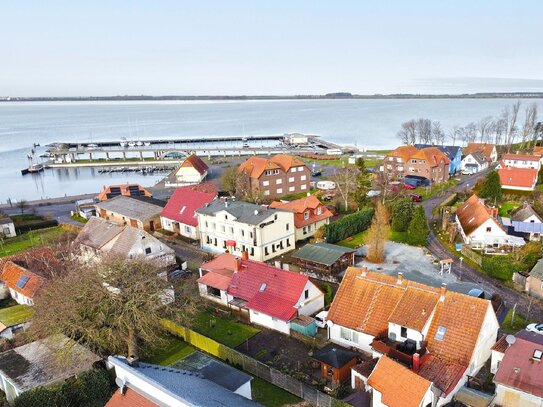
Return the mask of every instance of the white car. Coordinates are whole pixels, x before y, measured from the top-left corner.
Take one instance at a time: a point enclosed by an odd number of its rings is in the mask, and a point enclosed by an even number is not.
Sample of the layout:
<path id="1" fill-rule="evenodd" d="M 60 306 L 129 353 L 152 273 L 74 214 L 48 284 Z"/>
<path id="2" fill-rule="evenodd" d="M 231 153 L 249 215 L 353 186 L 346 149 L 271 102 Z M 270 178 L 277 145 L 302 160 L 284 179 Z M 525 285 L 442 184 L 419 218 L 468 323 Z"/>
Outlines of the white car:
<path id="1" fill-rule="evenodd" d="M 377 197 L 381 195 L 381 191 L 375 190 L 372 190 L 368 191 L 366 196 L 369 198 Z"/>
<path id="2" fill-rule="evenodd" d="M 321 328 L 325 328 L 326 326 L 326 318 L 328 314 L 328 311 L 320 311 L 315 317 L 315 319 L 317 327 Z"/>
<path id="3" fill-rule="evenodd" d="M 538 323 L 540 324 L 532 323 L 534 324 L 529 324 L 526 328 L 527 331 L 534 332 L 543 335 L 543 323 Z"/>

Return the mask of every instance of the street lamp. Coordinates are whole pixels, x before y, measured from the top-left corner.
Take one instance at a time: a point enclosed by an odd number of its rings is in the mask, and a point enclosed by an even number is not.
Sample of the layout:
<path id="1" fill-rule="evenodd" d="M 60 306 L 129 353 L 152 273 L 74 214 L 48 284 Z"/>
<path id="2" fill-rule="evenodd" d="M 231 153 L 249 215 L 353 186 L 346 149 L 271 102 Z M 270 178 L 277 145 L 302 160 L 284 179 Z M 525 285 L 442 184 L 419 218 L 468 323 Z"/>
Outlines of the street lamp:
<path id="1" fill-rule="evenodd" d="M 459 275 L 459 279 L 461 282 L 462 278 L 462 271 L 463 257 L 460 257 L 459 260 L 460 260 Z"/>

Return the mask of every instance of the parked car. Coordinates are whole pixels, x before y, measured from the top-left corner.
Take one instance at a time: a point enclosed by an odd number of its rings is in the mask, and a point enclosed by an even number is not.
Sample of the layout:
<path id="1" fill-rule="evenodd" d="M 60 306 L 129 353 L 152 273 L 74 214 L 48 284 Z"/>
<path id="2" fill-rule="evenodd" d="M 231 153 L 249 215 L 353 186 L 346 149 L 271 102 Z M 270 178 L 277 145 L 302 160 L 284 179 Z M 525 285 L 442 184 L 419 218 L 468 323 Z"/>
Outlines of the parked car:
<path id="1" fill-rule="evenodd" d="M 538 323 L 540 324 L 534 323 L 533 324 L 529 324 L 526 328 L 527 331 L 534 332 L 543 335 L 543 323 Z"/>
<path id="2" fill-rule="evenodd" d="M 422 196 L 418 194 L 417 194 L 412 193 L 408 195 L 410 199 L 414 202 L 422 202 Z"/>
<path id="3" fill-rule="evenodd" d="M 377 197 L 381 195 L 381 191 L 377 190 L 372 190 L 368 191 L 366 196 L 369 198 Z"/>
<path id="4" fill-rule="evenodd" d="M 416 186 L 409 184 L 405 183 L 404 185 L 403 183 L 403 188 L 412 190 L 417 188 L 416 187 Z"/>
<path id="5" fill-rule="evenodd" d="M 464 170 L 460 173 L 463 175 L 472 175 L 472 172 L 467 170 Z"/>
<path id="6" fill-rule="evenodd" d="M 325 328 L 326 326 L 326 320 L 328 313 L 328 311 L 320 311 L 315 317 L 315 319 L 317 327 L 321 328 Z"/>
<path id="7" fill-rule="evenodd" d="M 399 191 L 401 188 L 401 183 L 399 182 L 392 182 L 388 185 L 387 189 L 394 192 Z"/>
<path id="8" fill-rule="evenodd" d="M 322 175 L 322 172 L 319 170 L 315 170 L 317 171 L 313 171 L 312 174 L 313 177 L 317 177 Z"/>

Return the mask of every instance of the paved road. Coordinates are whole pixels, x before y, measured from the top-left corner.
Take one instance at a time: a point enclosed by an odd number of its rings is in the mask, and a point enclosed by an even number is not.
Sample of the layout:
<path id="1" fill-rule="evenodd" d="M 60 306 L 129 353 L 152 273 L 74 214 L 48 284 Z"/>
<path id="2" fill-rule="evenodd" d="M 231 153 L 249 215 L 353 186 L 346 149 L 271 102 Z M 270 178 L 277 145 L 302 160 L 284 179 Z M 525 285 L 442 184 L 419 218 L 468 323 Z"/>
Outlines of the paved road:
<path id="1" fill-rule="evenodd" d="M 532 301 L 530 313 L 531 318 L 539 321 L 543 321 L 543 303 L 526 295 L 504 286 L 498 281 L 489 276 L 478 271 L 465 263 L 461 263 L 456 253 L 451 253 L 438 239 L 432 231 L 430 234 L 427 247 L 438 259 L 450 258 L 454 259 L 452 272 L 463 281 L 469 281 L 477 284 L 487 292 L 499 294 L 505 303 L 506 307 L 511 307 L 516 304 L 519 311 L 525 315 L 529 306 L 530 301 Z M 453 193 L 472 188 L 477 179 L 487 174 L 484 172 L 470 177 L 463 180 L 440 196 L 436 195 L 423 202 L 426 215 L 430 221 L 433 217 L 433 210 L 437 206 Z"/>

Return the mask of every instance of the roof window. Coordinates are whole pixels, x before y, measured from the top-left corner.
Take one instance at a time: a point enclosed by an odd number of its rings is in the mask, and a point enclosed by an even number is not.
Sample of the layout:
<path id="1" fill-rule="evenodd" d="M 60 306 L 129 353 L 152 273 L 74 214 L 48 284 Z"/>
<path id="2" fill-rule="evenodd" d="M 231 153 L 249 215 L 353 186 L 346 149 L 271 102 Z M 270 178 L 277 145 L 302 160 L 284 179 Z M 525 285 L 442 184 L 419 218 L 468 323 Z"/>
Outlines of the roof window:
<path id="1" fill-rule="evenodd" d="M 435 339 L 441 341 L 443 341 L 446 333 L 447 328 L 443 326 L 438 326 L 435 336 Z"/>
<path id="2" fill-rule="evenodd" d="M 267 285 L 265 282 L 263 283 L 262 283 L 260 287 L 259 292 L 263 292 L 266 289 Z"/>
<path id="3" fill-rule="evenodd" d="M 541 361 L 541 360 L 543 356 L 543 351 L 538 349 L 536 349 L 535 351 L 534 349 L 533 359 L 537 361 Z"/>

